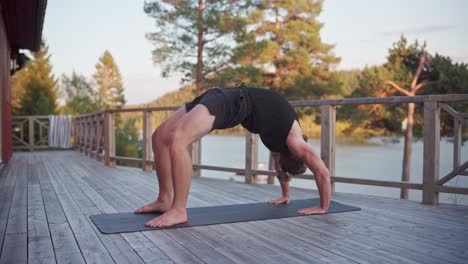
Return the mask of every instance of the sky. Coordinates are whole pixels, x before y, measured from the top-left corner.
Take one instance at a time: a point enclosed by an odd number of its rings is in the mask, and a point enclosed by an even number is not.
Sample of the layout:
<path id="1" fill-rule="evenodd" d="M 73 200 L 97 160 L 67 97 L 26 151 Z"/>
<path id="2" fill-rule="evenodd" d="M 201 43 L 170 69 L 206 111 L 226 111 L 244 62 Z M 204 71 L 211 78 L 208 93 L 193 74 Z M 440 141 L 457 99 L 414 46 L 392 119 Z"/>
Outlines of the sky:
<path id="1" fill-rule="evenodd" d="M 146 103 L 168 92 L 176 90 L 181 86 L 177 75 L 167 78 L 161 78 L 158 66 L 153 64 L 151 53 L 153 46 L 144 35 L 155 30 L 154 20 L 147 16 L 143 10 L 144 0 L 48 0 L 43 32 L 43 36 L 49 46 L 54 74 L 59 77 L 64 74 L 69 75 L 74 71 L 90 78 L 94 72 L 96 64 L 106 49 L 111 52 L 121 72 L 124 84 L 127 104 L 135 104 Z M 323 42 L 336 45 L 333 52 L 342 59 L 336 69 L 360 69 L 368 65 L 376 65 L 385 62 L 388 50 L 403 34 L 412 42 L 417 39 L 421 42 L 426 41 L 429 52 L 451 57 L 454 61 L 468 63 L 468 1 L 463 0 L 325 0 L 322 14 L 318 18 L 324 25 L 321 34 Z"/>

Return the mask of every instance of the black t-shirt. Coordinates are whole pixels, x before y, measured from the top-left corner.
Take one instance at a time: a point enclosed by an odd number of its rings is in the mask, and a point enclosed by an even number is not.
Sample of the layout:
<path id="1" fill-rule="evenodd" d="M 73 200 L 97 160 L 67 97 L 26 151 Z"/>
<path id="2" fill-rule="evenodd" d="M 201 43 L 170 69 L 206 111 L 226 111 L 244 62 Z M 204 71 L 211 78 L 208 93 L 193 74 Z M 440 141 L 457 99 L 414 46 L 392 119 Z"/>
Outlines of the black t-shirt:
<path id="1" fill-rule="evenodd" d="M 294 121 L 297 120 L 297 114 L 287 100 L 276 92 L 272 90 L 257 88 L 244 88 L 249 97 L 252 111 L 241 124 L 246 129 L 253 133 L 258 133 L 263 143 L 270 151 L 277 152 L 284 152 L 288 151 L 286 140 Z"/>

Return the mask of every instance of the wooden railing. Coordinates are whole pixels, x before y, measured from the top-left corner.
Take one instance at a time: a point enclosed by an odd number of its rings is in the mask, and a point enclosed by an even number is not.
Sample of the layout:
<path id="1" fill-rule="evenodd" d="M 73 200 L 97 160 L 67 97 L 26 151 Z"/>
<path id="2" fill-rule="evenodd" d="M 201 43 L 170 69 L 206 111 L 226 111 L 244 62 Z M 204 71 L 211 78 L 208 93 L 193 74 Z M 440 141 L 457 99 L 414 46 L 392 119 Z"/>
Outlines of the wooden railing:
<path id="1" fill-rule="evenodd" d="M 12 130 L 13 144 L 13 150 L 32 150 L 48 148 L 48 137 L 49 121 L 48 116 L 13 116 L 12 118 L 13 132 Z"/>
<path id="2" fill-rule="evenodd" d="M 321 107 L 321 157 L 329 169 L 331 175 L 332 183 L 346 183 L 421 190 L 423 194 L 422 202 L 426 204 L 438 204 L 438 193 L 468 194 L 468 188 L 443 186 L 442 185 L 457 175 L 467 175 L 468 161 L 460 165 L 461 140 L 462 126 L 468 124 L 468 114 L 457 112 L 446 104 L 450 102 L 468 101 L 468 94 L 452 94 L 448 95 L 434 95 L 375 98 L 356 98 L 329 100 L 302 100 L 289 102 L 295 107 Z M 343 105 L 384 104 L 424 103 L 424 142 L 423 183 L 352 178 L 336 176 L 335 170 L 336 148 L 335 140 L 336 122 L 336 106 Z M 179 107 L 149 107 L 147 108 L 131 108 L 115 110 L 107 110 L 76 117 L 76 143 L 80 151 L 91 157 L 101 160 L 108 166 L 114 166 L 117 161 L 140 163 L 145 171 L 152 170 L 154 162 L 151 156 L 152 113 L 160 111 L 174 111 Z M 143 158 L 119 157 L 115 155 L 115 114 L 124 112 L 143 113 Z M 270 163 L 269 170 L 257 170 L 258 150 L 258 139 L 256 135 L 246 131 L 246 143 L 245 164 L 244 168 L 237 168 L 214 166 L 200 164 L 201 158 L 201 143 L 192 144 L 192 157 L 195 176 L 200 176 L 200 170 L 212 170 L 230 172 L 245 176 L 245 183 L 251 184 L 256 182 L 256 175 L 269 175 L 268 183 L 273 183 L 275 174 Z M 446 176 L 439 179 L 440 156 L 439 152 L 440 138 L 440 108 L 450 113 L 454 118 L 455 135 L 454 146 L 454 170 Z M 313 180 L 315 176 L 308 174 L 293 176 L 296 178 Z"/>

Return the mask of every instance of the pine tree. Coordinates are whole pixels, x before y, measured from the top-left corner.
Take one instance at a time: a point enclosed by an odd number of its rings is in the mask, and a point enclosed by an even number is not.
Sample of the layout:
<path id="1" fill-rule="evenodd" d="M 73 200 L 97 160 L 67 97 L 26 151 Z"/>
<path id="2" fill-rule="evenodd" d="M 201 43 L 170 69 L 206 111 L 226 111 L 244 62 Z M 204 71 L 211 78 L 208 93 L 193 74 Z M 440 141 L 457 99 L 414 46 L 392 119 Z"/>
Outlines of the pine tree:
<path id="1" fill-rule="evenodd" d="M 58 88 L 57 84 L 57 80 L 52 73 L 52 67 L 50 61 L 50 56 L 48 46 L 42 43 L 41 49 L 37 52 L 32 54 L 33 58 L 26 64 L 25 68 L 21 70 L 21 73 L 17 73 L 19 78 L 18 79 L 13 87 L 13 96 L 21 96 L 16 114 L 27 115 L 46 115 L 56 113 L 57 103 L 57 92 Z"/>
<path id="2" fill-rule="evenodd" d="M 153 53 L 153 61 L 162 67 L 162 76 L 166 77 L 175 72 L 185 74 L 181 81 L 195 81 L 197 94 L 206 86 L 205 82 L 208 76 L 215 75 L 223 68 L 231 63 L 234 35 L 243 29 L 245 22 L 245 13 L 248 9 L 251 1 L 214 0 L 208 1 L 190 1 L 186 0 L 176 1 L 165 0 L 145 3 L 144 12 L 156 20 L 156 32 L 147 34 L 147 38 L 152 41 L 155 46 Z"/>
<path id="3" fill-rule="evenodd" d="M 250 13 L 250 22 L 245 33 L 237 40 L 242 44 L 236 49 L 235 57 L 236 62 L 244 68 L 254 66 L 263 70 L 263 85 L 280 91 L 284 94 L 294 98 L 306 98 L 341 93 L 341 86 L 336 77 L 329 69 L 341 60 L 332 53 L 333 45 L 323 43 L 320 36 L 320 31 L 324 25 L 316 20 L 322 10 L 322 0 L 272 0 L 270 1 L 257 1 L 257 8 Z"/>
<path id="4" fill-rule="evenodd" d="M 63 75 L 62 80 L 62 89 L 65 96 L 65 105 L 63 108 L 63 112 L 66 114 L 78 115 L 93 112 L 100 110 L 98 105 L 96 101 L 96 96 L 91 87 L 91 86 L 84 76 L 73 72 L 70 77 Z"/>
<path id="5" fill-rule="evenodd" d="M 98 104 L 101 109 L 107 109 L 122 108 L 126 101 L 123 93 L 124 89 L 120 72 L 115 62 L 113 57 L 109 51 L 105 51 L 102 57 L 99 58 L 99 62 L 95 66 L 96 70 L 95 74 L 92 76 L 98 100 Z"/>

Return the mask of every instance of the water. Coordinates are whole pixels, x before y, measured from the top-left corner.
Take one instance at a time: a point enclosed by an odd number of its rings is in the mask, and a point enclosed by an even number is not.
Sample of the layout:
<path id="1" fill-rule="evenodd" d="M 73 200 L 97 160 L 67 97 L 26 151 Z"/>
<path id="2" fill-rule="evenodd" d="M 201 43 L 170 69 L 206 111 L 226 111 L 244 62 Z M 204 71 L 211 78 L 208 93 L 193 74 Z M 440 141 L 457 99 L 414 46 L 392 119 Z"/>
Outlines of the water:
<path id="1" fill-rule="evenodd" d="M 403 149 L 403 138 L 396 143 L 390 142 L 384 138 L 375 138 L 370 140 L 371 144 L 362 145 L 337 143 L 336 150 L 336 175 L 342 177 L 382 180 L 397 181 L 401 180 Z M 228 167 L 243 168 L 245 160 L 245 136 L 224 136 L 210 135 L 203 138 L 202 143 L 202 164 L 208 165 Z M 400 194 L 400 189 L 352 184 L 336 183 L 335 188 L 336 192 L 362 194 L 398 198 Z M 410 182 L 422 183 L 423 151 L 423 141 L 413 142 L 413 147 Z M 453 162 L 453 143 L 448 139 L 442 139 L 440 146 L 440 172 L 441 178 L 452 170 Z M 440 193 L 440 203 L 460 204 L 468 205 L 468 195 L 444 194 Z M 243 177 L 237 176 L 233 173 L 203 170 L 201 175 L 205 177 L 228 179 L 239 181 L 243 181 Z M 309 189 L 316 189 L 315 181 L 299 179 L 292 179 L 291 186 Z M 444 185 L 459 187 L 468 187 L 468 176 L 458 176 Z M 264 169 L 268 167 L 269 152 L 260 141 L 259 146 L 259 162 L 264 164 Z M 409 199 L 421 202 L 422 194 L 420 190 L 410 190 Z M 462 147 L 462 163 L 468 159 L 468 145 L 466 142 Z M 320 150 L 320 141 L 312 138 L 309 142 L 318 154 Z"/>

